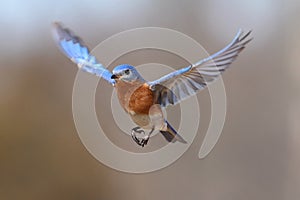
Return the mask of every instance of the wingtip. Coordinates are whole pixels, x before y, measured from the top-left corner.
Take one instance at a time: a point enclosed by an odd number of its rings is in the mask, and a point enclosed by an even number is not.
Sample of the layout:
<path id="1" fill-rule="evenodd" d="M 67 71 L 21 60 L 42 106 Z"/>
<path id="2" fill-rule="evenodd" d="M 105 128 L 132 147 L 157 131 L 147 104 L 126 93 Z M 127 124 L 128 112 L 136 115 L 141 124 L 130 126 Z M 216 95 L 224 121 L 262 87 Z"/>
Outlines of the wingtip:
<path id="1" fill-rule="evenodd" d="M 240 28 L 237 35 L 239 35 L 239 40 L 241 41 L 248 37 L 252 32 L 252 29 L 249 30 L 244 34 L 243 35 L 244 31 Z M 251 41 L 253 38 L 248 39 Z"/>
<path id="2" fill-rule="evenodd" d="M 58 21 L 53 21 L 51 24 L 51 25 L 56 27 L 57 26 L 61 26 L 62 23 Z"/>
<path id="3" fill-rule="evenodd" d="M 242 28 L 239 28 L 236 35 L 242 35 L 243 31 Z"/>
<path id="4" fill-rule="evenodd" d="M 73 41 L 73 43 L 79 43 L 83 46 L 85 46 L 85 45 L 82 39 L 78 36 L 70 29 L 64 26 L 64 24 L 58 21 L 54 21 L 53 23 L 52 21 L 52 34 L 55 40 L 58 41 L 64 40 L 69 41 Z"/>
<path id="5" fill-rule="evenodd" d="M 58 21 L 55 21 L 51 23 L 51 26 L 52 30 L 64 29 L 62 28 L 64 27 L 62 23 Z"/>
<path id="6" fill-rule="evenodd" d="M 252 30 L 248 30 L 250 31 L 247 31 L 244 35 L 240 37 L 239 41 L 242 42 L 243 47 L 244 46 L 249 43 L 249 42 L 253 40 L 253 37 L 250 37 L 249 39 L 250 34 L 251 36 Z"/>
<path id="7" fill-rule="evenodd" d="M 58 21 L 54 21 L 53 23 L 52 21 L 51 27 L 51 31 L 54 39 L 57 41 L 61 39 L 61 34 L 64 30 L 64 27 L 62 23 Z"/>

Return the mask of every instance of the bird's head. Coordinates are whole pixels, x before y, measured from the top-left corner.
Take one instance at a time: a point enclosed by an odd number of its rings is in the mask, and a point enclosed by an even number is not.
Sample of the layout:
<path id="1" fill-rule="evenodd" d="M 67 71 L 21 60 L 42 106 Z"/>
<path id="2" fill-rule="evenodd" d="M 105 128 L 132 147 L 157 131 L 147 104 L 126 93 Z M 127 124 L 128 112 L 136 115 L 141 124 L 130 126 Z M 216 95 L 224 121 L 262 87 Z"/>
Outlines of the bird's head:
<path id="1" fill-rule="evenodd" d="M 116 81 L 120 80 L 126 82 L 140 81 L 144 81 L 144 80 L 137 71 L 134 67 L 127 64 L 123 64 L 114 68 L 112 72 L 114 74 L 111 77 L 111 78 L 116 80 Z"/>

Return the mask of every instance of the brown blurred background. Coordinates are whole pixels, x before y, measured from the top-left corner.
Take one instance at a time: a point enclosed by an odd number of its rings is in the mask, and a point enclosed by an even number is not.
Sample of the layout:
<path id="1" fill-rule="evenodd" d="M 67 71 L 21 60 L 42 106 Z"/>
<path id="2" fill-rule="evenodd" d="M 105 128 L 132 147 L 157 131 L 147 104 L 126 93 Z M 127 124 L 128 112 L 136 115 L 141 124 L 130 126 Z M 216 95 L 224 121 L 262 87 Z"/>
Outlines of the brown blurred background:
<path id="1" fill-rule="evenodd" d="M 225 1 L 216 0 L 204 1 L 156 1 L 127 1 L 117 0 L 111 1 L 75 0 L 65 1 L 51 0 L 41 1 L 35 0 L 21 1 L 1 1 L 0 8 L 1 40 L 0 71 L 0 200 L 23 199 L 132 199 L 189 199 L 230 200 L 234 199 L 295 200 L 300 198 L 300 122 L 300 43 L 299 34 L 300 2 L 296 0 L 274 1 L 269 0 Z M 209 156 L 200 161 L 197 156 L 205 131 L 205 126 L 201 127 L 195 141 L 187 152 L 171 166 L 156 172 L 139 175 L 122 173 L 108 168 L 93 158 L 81 143 L 77 134 L 72 117 L 72 90 L 77 68 L 59 52 L 52 39 L 50 31 L 51 21 L 61 21 L 80 35 L 91 48 L 108 37 L 121 31 L 137 27 L 156 26 L 174 29 L 189 35 L 200 43 L 211 53 L 220 49 L 232 39 L 238 28 L 252 29 L 254 39 L 229 70 L 223 77 L 227 92 L 228 110 L 224 130 L 218 143 Z M 209 118 L 204 116 L 210 106 L 208 92 L 204 91 L 197 96 L 201 101 L 201 116 L 206 123 Z M 138 63 L 133 56 L 121 59 L 127 63 Z M 147 61 L 157 62 L 153 57 Z"/>

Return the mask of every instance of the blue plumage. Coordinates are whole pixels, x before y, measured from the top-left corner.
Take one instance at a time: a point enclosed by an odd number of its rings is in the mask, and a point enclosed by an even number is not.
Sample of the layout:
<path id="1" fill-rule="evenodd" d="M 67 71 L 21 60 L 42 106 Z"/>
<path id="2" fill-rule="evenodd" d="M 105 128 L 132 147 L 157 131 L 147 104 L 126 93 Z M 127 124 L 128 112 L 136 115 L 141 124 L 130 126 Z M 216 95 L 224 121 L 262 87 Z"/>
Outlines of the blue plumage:
<path id="1" fill-rule="evenodd" d="M 250 31 L 243 35 L 241 29 L 237 34 L 233 40 L 226 47 L 214 54 L 208 57 L 203 59 L 196 63 L 170 73 L 152 82 L 146 82 L 134 67 L 128 64 L 123 64 L 115 67 L 112 73 L 108 70 L 92 55 L 79 37 L 74 34 L 68 29 L 64 28 L 60 23 L 54 23 L 54 37 L 57 44 L 63 53 L 70 59 L 77 64 L 80 69 L 103 78 L 117 89 L 120 103 L 133 119 L 136 124 L 152 129 L 148 136 L 140 141 L 135 134 L 131 134 L 133 138 L 139 145 L 144 146 L 147 142 L 156 125 L 160 131 L 168 141 L 175 140 L 185 142 L 177 133 L 175 129 L 164 119 L 161 108 L 170 105 L 174 105 L 193 95 L 207 86 L 207 84 L 212 82 L 218 78 L 222 72 L 226 70 L 251 39 L 247 39 L 250 33 Z M 153 117 L 157 120 L 155 123 L 151 121 L 146 125 L 145 120 L 149 119 Z M 155 113 L 150 114 L 150 108 L 156 105 Z M 144 111 L 137 114 L 139 110 Z M 146 117 L 142 114 L 148 115 Z M 140 91 L 139 93 L 134 90 Z"/>
<path id="2" fill-rule="evenodd" d="M 107 81 L 113 85 L 115 84 L 115 80 L 111 79 L 112 73 L 106 69 L 104 67 L 101 63 L 98 62 L 94 56 L 90 55 L 88 48 L 86 47 L 80 38 L 75 35 L 69 30 L 65 28 L 59 23 L 54 23 L 54 27 L 53 32 L 54 38 L 57 44 L 63 53 L 75 63 L 77 64 L 79 68 L 86 72 L 91 73 L 103 78 Z"/>

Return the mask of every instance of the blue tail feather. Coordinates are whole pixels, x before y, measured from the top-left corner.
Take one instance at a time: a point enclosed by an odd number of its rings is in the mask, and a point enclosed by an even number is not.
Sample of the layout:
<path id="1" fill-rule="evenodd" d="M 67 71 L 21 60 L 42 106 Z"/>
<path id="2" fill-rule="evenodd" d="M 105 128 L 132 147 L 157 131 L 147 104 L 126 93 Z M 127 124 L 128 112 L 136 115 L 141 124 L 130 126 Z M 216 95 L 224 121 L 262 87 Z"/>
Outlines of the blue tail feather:
<path id="1" fill-rule="evenodd" d="M 167 125 L 167 130 L 165 131 L 160 130 L 160 131 L 165 138 L 168 142 L 173 142 L 173 143 L 177 141 L 183 143 L 187 143 L 177 132 L 169 123 L 170 122 L 166 121 Z"/>

